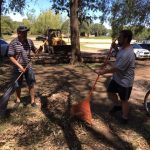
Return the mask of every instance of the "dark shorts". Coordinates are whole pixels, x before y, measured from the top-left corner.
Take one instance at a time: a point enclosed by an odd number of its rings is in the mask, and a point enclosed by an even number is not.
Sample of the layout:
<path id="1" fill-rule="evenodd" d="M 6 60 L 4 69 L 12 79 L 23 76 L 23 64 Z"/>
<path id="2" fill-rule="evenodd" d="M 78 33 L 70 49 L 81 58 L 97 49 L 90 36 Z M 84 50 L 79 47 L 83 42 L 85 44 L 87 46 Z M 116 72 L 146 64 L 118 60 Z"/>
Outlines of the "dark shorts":
<path id="1" fill-rule="evenodd" d="M 121 100 L 125 101 L 129 100 L 131 94 L 132 88 L 133 87 L 124 87 L 120 85 L 113 80 L 112 79 L 107 89 L 107 92 L 113 93 L 117 93 L 119 96 Z"/>
<path id="2" fill-rule="evenodd" d="M 34 73 L 32 68 L 28 68 L 26 72 L 21 76 L 17 82 L 17 87 L 21 87 L 22 86 L 23 78 L 24 77 L 25 77 L 27 85 L 31 87 L 34 86 L 35 82 L 36 82 Z M 17 78 L 20 74 L 20 72 L 18 71 L 13 72 L 15 73 L 15 77 L 17 80 Z"/>

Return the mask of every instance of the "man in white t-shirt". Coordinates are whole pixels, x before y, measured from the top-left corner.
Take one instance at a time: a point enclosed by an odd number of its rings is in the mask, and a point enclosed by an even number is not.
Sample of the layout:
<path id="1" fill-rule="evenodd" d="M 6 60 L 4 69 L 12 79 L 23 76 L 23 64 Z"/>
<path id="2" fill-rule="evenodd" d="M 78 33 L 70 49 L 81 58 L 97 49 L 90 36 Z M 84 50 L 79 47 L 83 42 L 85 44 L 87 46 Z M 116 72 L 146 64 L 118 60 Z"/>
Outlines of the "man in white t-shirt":
<path id="1" fill-rule="evenodd" d="M 122 30 L 119 34 L 118 40 L 118 44 L 120 47 L 119 51 L 115 42 L 112 43 L 112 47 L 118 52 L 115 63 L 109 68 L 103 69 L 97 71 L 99 75 L 102 75 L 108 73 L 113 73 L 113 76 L 111 81 L 109 85 L 107 90 L 108 92 L 108 96 L 112 101 L 114 105 L 111 111 L 110 110 L 110 114 L 114 114 L 115 112 L 123 110 L 122 111 L 122 115 L 120 119 L 119 120 L 121 123 L 126 124 L 128 121 L 129 104 L 128 102 L 131 93 L 134 80 L 135 59 L 135 57 L 132 46 L 131 47 L 130 43 L 132 39 L 132 32 L 129 30 Z M 121 101 L 121 105 L 120 106 L 118 99 L 118 95 Z"/>

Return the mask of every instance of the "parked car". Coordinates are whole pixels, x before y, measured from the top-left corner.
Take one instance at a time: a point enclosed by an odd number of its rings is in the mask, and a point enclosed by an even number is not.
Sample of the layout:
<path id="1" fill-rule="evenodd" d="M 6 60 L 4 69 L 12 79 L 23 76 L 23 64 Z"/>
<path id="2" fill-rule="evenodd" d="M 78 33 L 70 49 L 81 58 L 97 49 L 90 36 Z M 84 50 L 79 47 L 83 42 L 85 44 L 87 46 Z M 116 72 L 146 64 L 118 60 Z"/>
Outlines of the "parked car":
<path id="1" fill-rule="evenodd" d="M 136 44 L 130 44 L 134 47 L 133 48 L 135 55 L 136 59 L 145 59 L 143 58 L 147 59 L 145 58 L 150 58 L 150 44 L 138 44 L 134 43 Z M 112 57 L 116 57 L 117 55 L 117 50 L 116 52 L 113 48 L 111 53 Z"/>
<path id="2" fill-rule="evenodd" d="M 7 56 L 8 48 L 9 44 L 5 41 L 1 39 L 0 40 L 0 57 L 2 57 Z"/>
<path id="3" fill-rule="evenodd" d="M 38 35 L 36 38 L 37 41 L 45 41 L 46 40 L 46 36 L 44 35 Z"/>
<path id="4" fill-rule="evenodd" d="M 134 47 L 133 48 L 135 55 L 136 59 L 143 59 L 150 58 L 150 51 L 144 48 L 138 44 L 130 44 Z"/>
<path id="5" fill-rule="evenodd" d="M 150 51 L 150 43 L 142 44 L 144 43 L 138 45 L 142 46 L 141 47 Z"/>

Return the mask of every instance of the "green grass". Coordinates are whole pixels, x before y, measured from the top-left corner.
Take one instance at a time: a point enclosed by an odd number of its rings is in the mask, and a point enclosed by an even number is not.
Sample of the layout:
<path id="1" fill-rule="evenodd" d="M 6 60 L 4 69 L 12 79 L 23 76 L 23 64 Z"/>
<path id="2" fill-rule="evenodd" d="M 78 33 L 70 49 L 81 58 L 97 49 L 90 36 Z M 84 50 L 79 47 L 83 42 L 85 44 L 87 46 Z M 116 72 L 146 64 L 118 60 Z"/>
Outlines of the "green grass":
<path id="1" fill-rule="evenodd" d="M 99 50 L 104 50 L 104 48 L 91 47 L 87 47 L 86 44 L 87 44 L 91 44 L 90 43 L 86 43 L 85 45 L 85 43 L 80 43 L 80 48 L 81 52 L 83 50 L 94 50 L 92 51 Z M 102 43 L 92 43 L 91 45 L 92 47 L 92 44 L 104 44 Z M 104 43 L 107 44 L 109 43 Z"/>
<path id="2" fill-rule="evenodd" d="M 95 50 L 99 50 L 101 48 L 88 47 L 84 46 L 84 44 L 80 44 L 80 50 L 90 50 L 94 49 Z"/>
<path id="3" fill-rule="evenodd" d="M 109 36 L 102 36 L 98 37 L 81 37 L 79 38 L 88 39 L 113 39 Z"/>

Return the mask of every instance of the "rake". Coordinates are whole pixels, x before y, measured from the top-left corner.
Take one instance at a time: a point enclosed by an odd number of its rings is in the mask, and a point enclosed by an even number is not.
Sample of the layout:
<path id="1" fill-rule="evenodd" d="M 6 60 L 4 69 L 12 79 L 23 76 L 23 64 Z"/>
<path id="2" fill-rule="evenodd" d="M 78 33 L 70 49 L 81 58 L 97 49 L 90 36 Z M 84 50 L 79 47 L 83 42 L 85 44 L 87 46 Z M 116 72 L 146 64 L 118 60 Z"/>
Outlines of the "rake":
<path id="1" fill-rule="evenodd" d="M 95 87 L 100 75 L 98 73 L 98 75 L 90 91 L 89 92 L 88 96 L 83 100 L 77 104 L 73 105 L 71 109 L 71 116 L 75 116 L 79 118 L 87 123 L 91 125 L 92 123 L 92 115 L 90 105 L 90 99 L 95 88 Z M 103 68 L 106 65 L 111 55 L 112 47 L 112 45 L 109 50 L 109 52 L 104 62 Z M 86 66 L 94 72 L 95 72 L 92 68 L 87 65 Z M 115 39 L 114 43 L 116 41 Z"/>

